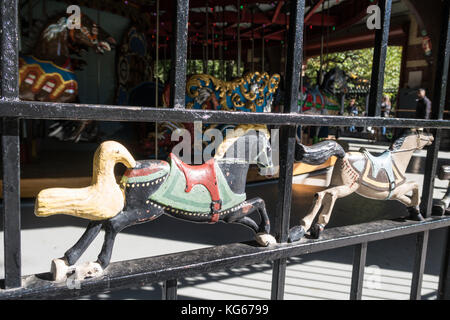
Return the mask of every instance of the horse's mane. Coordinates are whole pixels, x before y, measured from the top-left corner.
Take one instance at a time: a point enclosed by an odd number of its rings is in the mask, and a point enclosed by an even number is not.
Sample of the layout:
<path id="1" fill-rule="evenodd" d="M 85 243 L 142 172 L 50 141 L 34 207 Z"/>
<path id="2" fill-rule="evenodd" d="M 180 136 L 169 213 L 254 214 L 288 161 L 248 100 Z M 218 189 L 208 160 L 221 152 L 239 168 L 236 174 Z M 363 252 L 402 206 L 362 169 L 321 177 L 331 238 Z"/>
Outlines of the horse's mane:
<path id="1" fill-rule="evenodd" d="M 235 143 L 237 139 L 247 134 L 250 130 L 259 131 L 264 133 L 267 139 L 270 140 L 270 134 L 266 126 L 257 124 L 256 125 L 246 124 L 242 124 L 235 127 L 232 133 L 227 135 L 223 141 L 219 146 L 215 154 L 214 158 L 219 159 L 223 157 L 228 149 Z"/>
<path id="2" fill-rule="evenodd" d="M 67 19 L 64 17 L 60 17 L 55 23 L 51 23 L 47 25 L 42 34 L 43 38 L 47 40 L 51 40 L 56 37 L 56 36 L 67 28 Z"/>
<path id="3" fill-rule="evenodd" d="M 405 132 L 397 139 L 392 143 L 389 149 L 392 151 L 400 149 L 405 141 L 405 140 L 407 137 L 412 135 L 416 133 L 412 130 L 410 129 Z"/>
<path id="4" fill-rule="evenodd" d="M 39 19 L 34 21 L 31 27 L 32 31 L 30 35 L 23 37 L 23 41 L 24 41 L 22 49 L 22 53 L 27 54 L 31 54 L 34 49 L 38 44 L 44 37 L 45 31 L 51 27 L 53 32 L 55 29 L 51 25 L 57 25 L 59 20 L 63 17 L 65 17 L 67 13 L 61 12 L 54 14 L 44 20 Z"/>

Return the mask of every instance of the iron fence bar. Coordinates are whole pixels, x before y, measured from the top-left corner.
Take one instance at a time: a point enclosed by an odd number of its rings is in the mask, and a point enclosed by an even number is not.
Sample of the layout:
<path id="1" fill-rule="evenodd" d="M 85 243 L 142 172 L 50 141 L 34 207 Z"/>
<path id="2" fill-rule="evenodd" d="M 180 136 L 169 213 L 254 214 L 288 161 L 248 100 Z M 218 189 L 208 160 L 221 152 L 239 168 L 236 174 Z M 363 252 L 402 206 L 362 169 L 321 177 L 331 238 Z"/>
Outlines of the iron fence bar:
<path id="1" fill-rule="evenodd" d="M 450 228 L 446 228 L 446 239 L 444 245 L 444 249 L 443 253 L 441 266 L 439 279 L 438 294 L 438 300 L 450 300 L 450 276 L 449 272 L 450 268 Z"/>
<path id="2" fill-rule="evenodd" d="M 432 118 L 440 120 L 444 118 L 443 117 L 446 95 L 449 68 L 450 50 L 450 5 L 446 2 L 443 10 L 439 52 L 433 95 L 434 107 L 432 111 Z M 422 211 L 426 217 L 431 216 L 433 201 L 433 193 L 435 178 L 437 170 L 439 150 L 442 134 L 441 129 L 433 130 L 433 134 L 435 139 L 433 144 L 428 148 L 426 160 L 422 196 L 421 200 L 422 204 Z M 426 231 L 417 235 L 416 250 L 416 257 L 414 263 L 413 275 L 410 296 L 411 299 L 417 300 L 421 299 L 421 295 L 422 283 L 427 251 L 429 232 Z"/>
<path id="3" fill-rule="evenodd" d="M 278 192 L 277 214 L 275 218 L 274 229 L 279 242 L 283 243 L 287 241 L 288 236 L 292 194 L 292 180 L 296 138 L 295 139 L 296 130 L 295 126 L 281 126 L 280 137 L 281 141 L 280 148 L 280 168 L 278 188 Z M 303 44 L 303 31 L 305 7 L 305 0 L 292 0 L 290 8 L 289 35 L 286 70 L 286 98 L 283 113 L 293 113 L 298 111 L 298 94 L 300 79 L 302 62 Z M 274 262 L 272 276 L 272 281 L 271 298 L 278 300 L 283 299 L 284 293 L 286 266 L 286 259 L 281 259 Z"/>
<path id="4" fill-rule="evenodd" d="M 21 287 L 21 238 L 20 193 L 20 159 L 19 136 L 19 119 L 4 118 L 2 124 L 2 144 L 3 176 L 3 202 L 4 250 L 5 288 Z"/>
<path id="5" fill-rule="evenodd" d="M 172 59 L 171 78 L 170 105 L 177 109 L 185 108 L 186 73 L 187 55 L 188 22 L 189 8 L 189 0 L 175 0 L 176 8 L 175 8 L 173 24 L 174 35 L 172 47 L 172 57 L 176 57 L 176 59 Z"/>
<path id="6" fill-rule="evenodd" d="M 392 6 L 392 0 L 379 0 L 378 3 L 381 13 L 381 28 L 375 30 L 375 43 L 374 50 L 369 99 L 369 108 L 368 112 L 369 116 L 380 116 L 381 110 L 381 101 L 383 92 L 384 78 L 385 64 L 387 52 L 389 35 L 390 21 Z"/>
<path id="7" fill-rule="evenodd" d="M 161 282 L 179 277 L 187 277 L 238 267 L 274 260 L 354 245 L 361 243 L 391 238 L 450 226 L 450 217 L 432 217 L 423 222 L 384 220 L 356 225 L 325 229 L 321 239 L 315 240 L 307 239 L 291 244 L 280 244 L 267 247 L 260 247 L 254 242 L 230 244 L 177 253 L 165 255 L 111 263 L 102 277 L 84 280 L 80 282 L 80 289 L 71 289 L 64 283 L 56 283 L 47 279 L 52 278 L 49 273 L 28 276 L 23 278 L 24 287 L 18 289 L 0 290 L 0 299 L 27 298 L 41 299 L 55 296 L 59 298 L 76 297 L 101 292 L 121 289 Z"/>
<path id="8" fill-rule="evenodd" d="M 239 112 L 215 110 L 189 110 L 169 108 L 150 108 L 146 107 L 86 104 L 75 104 L 27 101 L 0 101 L 0 117 L 17 117 L 27 119 L 77 120 L 116 121 L 150 122 L 161 121 L 189 122 L 200 121 L 207 123 L 232 123 L 239 124 L 262 123 L 273 125 L 297 125 L 320 126 L 348 126 L 353 125 L 362 127 L 367 126 L 409 128 L 431 128 L 450 129 L 450 120 L 444 120 L 397 118 L 371 117 L 336 116 L 328 115 L 313 115 L 294 113 L 269 113 Z"/>
<path id="9" fill-rule="evenodd" d="M 173 25 L 174 35 L 172 49 L 172 57 L 176 57 L 175 61 L 172 60 L 171 76 L 170 105 L 174 106 L 175 109 L 184 109 L 185 107 L 186 70 L 187 60 L 187 48 L 188 26 L 189 4 L 189 0 L 175 0 L 176 9 L 175 9 Z M 163 299 L 170 300 L 176 300 L 177 296 L 177 279 L 164 281 L 163 290 Z"/>
<path id="10" fill-rule="evenodd" d="M 21 228 L 20 211 L 20 152 L 19 129 L 19 118 L 2 118 L 2 132 L 3 200 L 4 240 L 4 258 L 5 280 L 4 284 L 5 288 L 12 288 L 21 286 L 21 237 L 20 232 Z M 1 25 L 2 29 L 1 36 L 1 73 L 2 77 L 1 82 L 1 87 L 2 101 L 17 101 L 19 96 L 18 83 L 18 0 L 9 1 L 1 0 Z"/>
<path id="11" fill-rule="evenodd" d="M 350 300 L 361 300 L 362 294 L 364 275 L 365 266 L 366 262 L 367 250 L 367 242 L 365 242 L 355 246 L 354 251 L 352 278 L 350 294 Z"/>
<path id="12" fill-rule="evenodd" d="M 177 279 L 170 279 L 168 280 L 167 280 L 163 283 L 162 298 L 164 300 L 177 300 Z"/>
<path id="13" fill-rule="evenodd" d="M 439 49 L 439 54 L 437 62 L 436 75 L 434 84 L 432 117 L 439 120 L 443 119 L 443 115 L 445 104 L 448 77 L 450 56 L 450 11 L 448 2 L 444 3 L 445 9 L 443 13 L 441 33 Z M 435 142 L 428 148 L 425 166 L 424 182 L 421 201 L 423 205 L 424 212 L 427 216 L 431 214 L 433 194 L 434 185 L 434 181 L 436 174 L 441 136 L 441 130 L 437 130 L 434 132 Z"/>
<path id="14" fill-rule="evenodd" d="M 424 270 L 425 266 L 426 257 L 428 242 L 429 234 L 429 230 L 416 234 L 416 253 L 414 263 L 412 282 L 410 293 L 410 300 L 420 300 L 421 298 L 422 283 Z"/>

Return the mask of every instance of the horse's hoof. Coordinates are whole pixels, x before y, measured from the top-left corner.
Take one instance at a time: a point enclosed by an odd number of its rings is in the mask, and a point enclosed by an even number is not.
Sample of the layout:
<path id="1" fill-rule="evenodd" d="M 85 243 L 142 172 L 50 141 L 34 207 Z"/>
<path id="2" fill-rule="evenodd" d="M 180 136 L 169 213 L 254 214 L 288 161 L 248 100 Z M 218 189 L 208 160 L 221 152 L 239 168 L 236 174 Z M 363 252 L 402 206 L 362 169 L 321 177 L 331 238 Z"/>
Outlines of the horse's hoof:
<path id="1" fill-rule="evenodd" d="M 73 267 L 70 266 L 65 258 L 56 258 L 58 259 L 53 259 L 51 265 L 51 272 L 53 276 L 53 280 L 56 282 L 63 282 L 67 280 L 67 278 L 69 271 L 73 270 Z"/>
<path id="2" fill-rule="evenodd" d="M 257 233 L 255 237 L 256 241 L 262 246 L 264 246 L 266 247 L 270 245 L 276 244 L 276 239 L 271 235 L 267 233 Z"/>
<path id="3" fill-rule="evenodd" d="M 305 236 L 306 232 L 303 226 L 295 226 L 289 230 L 288 242 L 294 242 L 299 240 Z"/>
<path id="4" fill-rule="evenodd" d="M 432 209 L 432 215 L 437 216 L 444 216 L 446 212 L 446 209 L 444 204 L 436 204 L 438 205 L 434 205 Z"/>
<path id="5" fill-rule="evenodd" d="M 324 225 L 316 223 L 316 224 L 313 225 L 310 230 L 310 234 L 313 239 L 319 239 L 321 234 L 324 229 Z"/>
<path id="6" fill-rule="evenodd" d="M 416 207 L 410 207 L 408 208 L 409 214 L 409 220 L 418 221 L 423 221 L 425 220 L 421 214 L 418 208 Z"/>
<path id="7" fill-rule="evenodd" d="M 89 278 L 100 277 L 103 273 L 103 269 L 99 263 L 97 262 L 87 262 L 83 264 L 76 267 L 75 272 L 75 279 L 78 280 L 83 280 L 87 278 Z"/>

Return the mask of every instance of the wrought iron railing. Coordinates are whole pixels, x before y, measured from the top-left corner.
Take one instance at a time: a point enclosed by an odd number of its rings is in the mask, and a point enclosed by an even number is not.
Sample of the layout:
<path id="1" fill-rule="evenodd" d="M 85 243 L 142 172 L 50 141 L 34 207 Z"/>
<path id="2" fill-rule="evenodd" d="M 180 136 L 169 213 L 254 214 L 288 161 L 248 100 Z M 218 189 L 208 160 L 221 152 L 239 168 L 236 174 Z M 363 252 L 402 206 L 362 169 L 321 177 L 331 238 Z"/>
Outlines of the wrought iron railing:
<path id="1" fill-rule="evenodd" d="M 177 299 L 177 279 L 202 273 L 273 260 L 272 299 L 283 299 L 286 274 L 286 262 L 289 257 L 348 246 L 355 246 L 355 252 L 350 299 L 361 299 L 368 242 L 410 234 L 417 234 L 416 254 L 410 295 L 411 299 L 421 299 L 421 287 L 430 229 L 447 228 L 446 244 L 439 283 L 439 298 L 450 297 L 449 254 L 449 235 L 450 217 L 431 217 L 432 197 L 442 130 L 450 128 L 450 121 L 443 121 L 443 117 L 450 53 L 450 31 L 449 4 L 445 1 L 445 6 L 435 81 L 432 120 L 380 118 L 380 111 L 392 0 L 378 0 L 382 15 L 381 29 L 376 30 L 375 46 L 369 103 L 369 117 L 310 116 L 296 113 L 298 92 L 302 61 L 305 0 L 291 0 L 288 50 L 287 54 L 286 95 L 284 113 L 239 113 L 216 111 L 185 110 L 186 49 L 189 5 L 188 0 L 175 0 L 173 56 L 171 109 L 83 104 L 72 104 L 20 101 L 18 86 L 18 0 L 1 0 L 1 87 L 0 114 L 2 121 L 4 259 L 5 278 L 0 289 L 0 298 L 23 298 L 72 297 L 118 289 L 134 287 L 157 282 L 164 282 L 163 299 Z M 187 122 L 200 121 L 207 123 L 258 123 L 281 125 L 279 193 L 274 222 L 274 232 L 280 244 L 264 248 L 243 243 L 239 243 L 161 256 L 112 263 L 105 271 L 102 277 L 83 280 L 80 289 L 72 290 L 65 284 L 51 282 L 48 274 L 21 276 L 20 160 L 19 119 L 61 119 L 153 122 L 166 120 Z M 431 128 L 435 137 L 435 143 L 427 149 L 427 154 L 422 199 L 426 220 L 422 222 L 398 222 L 385 220 L 326 230 L 320 240 L 307 240 L 290 244 L 286 243 L 288 234 L 292 192 L 292 177 L 294 158 L 296 129 L 297 125 L 336 126 L 348 126 L 419 127 Z"/>

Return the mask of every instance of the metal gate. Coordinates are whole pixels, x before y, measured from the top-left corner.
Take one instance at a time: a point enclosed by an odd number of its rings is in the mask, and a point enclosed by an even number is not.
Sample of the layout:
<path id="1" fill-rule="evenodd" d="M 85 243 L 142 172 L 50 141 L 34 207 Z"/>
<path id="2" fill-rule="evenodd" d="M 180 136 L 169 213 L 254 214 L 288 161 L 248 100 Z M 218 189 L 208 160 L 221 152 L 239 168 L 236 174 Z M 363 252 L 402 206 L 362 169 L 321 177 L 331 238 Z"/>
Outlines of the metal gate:
<path id="1" fill-rule="evenodd" d="M 174 14 L 174 44 L 172 74 L 171 109 L 120 106 L 20 101 L 18 85 L 18 0 L 1 0 L 1 87 L 0 114 L 2 120 L 4 252 L 5 277 L 0 289 L 0 299 L 22 298 L 73 297 L 160 282 L 164 282 L 163 299 L 176 299 L 178 278 L 273 260 L 272 290 L 271 299 L 283 299 L 287 258 L 320 251 L 349 246 L 355 246 L 350 299 L 361 299 L 365 263 L 368 242 L 416 233 L 416 251 L 410 295 L 410 299 L 420 299 L 429 233 L 432 229 L 447 228 L 445 248 L 439 283 L 438 298 L 450 298 L 450 276 L 448 271 L 450 262 L 449 231 L 450 217 L 431 217 L 432 197 L 442 130 L 450 128 L 450 121 L 443 121 L 443 115 L 450 55 L 450 33 L 449 2 L 445 3 L 433 100 L 434 106 L 431 120 L 380 118 L 380 111 L 390 20 L 392 0 L 379 0 L 382 21 L 381 28 L 376 31 L 368 117 L 309 116 L 296 113 L 297 99 L 302 61 L 305 0 L 291 0 L 286 73 L 286 93 L 284 113 L 239 113 L 216 111 L 185 110 L 186 55 L 189 0 L 174 0 L 176 7 Z M 280 244 L 266 248 L 255 247 L 244 243 L 239 243 L 156 257 L 116 262 L 109 266 L 102 277 L 84 280 L 79 290 L 72 290 L 64 284 L 54 283 L 48 280 L 48 274 L 22 277 L 21 270 L 20 169 L 19 119 L 53 119 L 153 122 L 166 120 L 184 122 L 202 121 L 206 123 L 255 123 L 281 125 L 280 140 L 280 177 L 278 183 L 279 194 L 274 223 L 275 233 Z M 286 243 L 289 228 L 296 125 L 335 126 L 376 126 L 408 128 L 420 127 L 431 128 L 435 137 L 435 143 L 428 148 L 422 198 L 426 222 L 398 222 L 386 220 L 327 230 L 320 240 L 308 240 L 290 244 Z"/>

